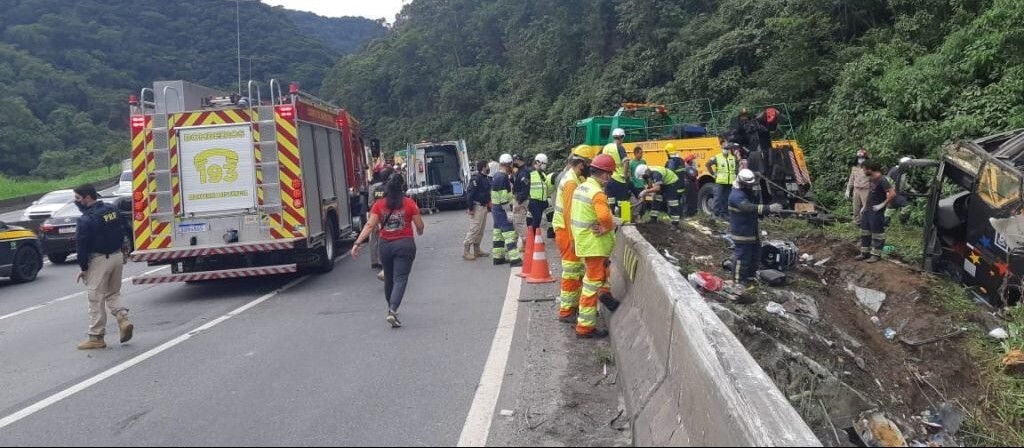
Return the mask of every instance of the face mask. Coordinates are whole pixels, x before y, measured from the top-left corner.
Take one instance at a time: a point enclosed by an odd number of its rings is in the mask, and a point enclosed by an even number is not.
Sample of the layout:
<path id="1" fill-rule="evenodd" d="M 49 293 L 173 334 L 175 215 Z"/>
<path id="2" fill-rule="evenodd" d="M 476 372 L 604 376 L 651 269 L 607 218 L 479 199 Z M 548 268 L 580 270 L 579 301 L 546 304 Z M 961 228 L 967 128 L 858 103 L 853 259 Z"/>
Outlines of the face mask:
<path id="1" fill-rule="evenodd" d="M 723 154 L 728 155 L 729 153 L 729 149 L 727 148 L 723 148 L 722 151 Z"/>
<path id="2" fill-rule="evenodd" d="M 866 158 L 861 157 L 857 159 L 858 165 L 862 165 L 866 162 Z"/>
<path id="3" fill-rule="evenodd" d="M 585 177 L 590 177 L 591 175 L 591 170 L 590 166 L 585 166 L 581 169 L 580 176 Z"/>
<path id="4" fill-rule="evenodd" d="M 85 204 L 83 202 L 79 201 L 74 201 L 74 203 L 80 212 L 85 212 L 86 208 Z"/>

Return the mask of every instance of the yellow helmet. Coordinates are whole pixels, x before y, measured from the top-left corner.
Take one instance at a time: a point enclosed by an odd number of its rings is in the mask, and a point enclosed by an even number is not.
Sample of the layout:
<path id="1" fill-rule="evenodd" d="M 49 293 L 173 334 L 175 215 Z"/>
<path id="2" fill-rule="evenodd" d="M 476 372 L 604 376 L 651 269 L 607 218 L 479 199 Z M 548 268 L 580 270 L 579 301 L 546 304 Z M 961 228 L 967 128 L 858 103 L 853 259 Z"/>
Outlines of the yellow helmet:
<path id="1" fill-rule="evenodd" d="M 597 148 L 585 145 L 579 145 L 572 150 L 572 155 L 583 158 L 589 160 L 591 160 L 596 156 Z"/>
<path id="2" fill-rule="evenodd" d="M 664 150 L 667 153 L 671 154 L 675 152 L 676 151 L 676 147 L 673 143 L 669 143 L 665 145 Z"/>

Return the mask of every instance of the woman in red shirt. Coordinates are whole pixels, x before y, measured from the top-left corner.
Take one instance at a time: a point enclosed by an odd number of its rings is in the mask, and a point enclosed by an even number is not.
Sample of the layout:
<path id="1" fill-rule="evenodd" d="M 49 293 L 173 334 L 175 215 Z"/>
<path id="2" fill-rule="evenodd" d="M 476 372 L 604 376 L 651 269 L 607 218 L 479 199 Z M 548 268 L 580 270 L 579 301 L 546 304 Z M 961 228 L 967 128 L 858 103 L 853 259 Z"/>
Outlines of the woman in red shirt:
<path id="1" fill-rule="evenodd" d="M 379 232 L 381 260 L 385 277 L 385 295 L 390 310 L 386 320 L 394 329 L 403 326 L 398 319 L 398 311 L 404 297 L 412 267 L 417 251 L 413 233 L 413 224 L 418 234 L 422 236 L 424 231 L 424 224 L 418 205 L 406 196 L 405 191 L 406 186 L 404 177 L 396 172 L 387 182 L 385 189 L 385 197 L 376 201 L 371 210 L 367 225 L 363 229 L 351 251 L 353 258 L 358 257 L 363 243 L 369 236 L 371 232 Z"/>

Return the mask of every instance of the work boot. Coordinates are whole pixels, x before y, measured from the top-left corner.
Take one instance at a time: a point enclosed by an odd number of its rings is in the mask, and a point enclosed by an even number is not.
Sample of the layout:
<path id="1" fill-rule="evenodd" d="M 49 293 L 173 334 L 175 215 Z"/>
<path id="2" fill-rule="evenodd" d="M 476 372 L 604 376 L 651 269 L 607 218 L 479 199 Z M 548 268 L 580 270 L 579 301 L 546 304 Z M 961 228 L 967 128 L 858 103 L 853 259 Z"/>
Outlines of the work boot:
<path id="1" fill-rule="evenodd" d="M 576 335 L 578 339 L 600 339 L 609 337 L 609 331 L 602 329 L 597 329 L 592 332 L 586 334 L 582 334 L 578 333 Z"/>
<path id="2" fill-rule="evenodd" d="M 129 321 L 127 312 L 123 311 L 117 315 L 117 320 L 120 333 L 120 343 L 124 344 L 129 341 L 133 338 L 134 325 Z"/>
<path id="3" fill-rule="evenodd" d="M 616 299 L 610 294 L 604 293 L 599 296 L 599 300 L 609 311 L 614 312 L 620 307 L 621 303 L 620 301 Z"/>
<path id="4" fill-rule="evenodd" d="M 506 259 L 502 258 L 494 258 L 493 261 L 493 265 L 498 266 L 507 264 L 508 262 Z"/>
<path id="5" fill-rule="evenodd" d="M 881 259 L 879 256 L 873 255 L 864 262 L 868 263 L 873 264 L 878 262 L 882 260 Z"/>
<path id="6" fill-rule="evenodd" d="M 870 258 L 870 255 L 866 253 L 862 253 L 855 257 L 854 256 L 854 260 L 857 261 L 862 261 L 866 260 Z"/>
<path id="7" fill-rule="evenodd" d="M 463 259 L 467 261 L 475 261 L 477 258 L 473 250 L 471 245 L 466 245 L 464 249 L 464 252 Z"/>
<path id="8" fill-rule="evenodd" d="M 490 253 L 485 252 L 481 250 L 481 248 L 479 244 L 475 244 L 477 245 L 473 245 L 473 247 L 474 255 L 478 258 L 486 258 L 490 257 Z"/>
<path id="9" fill-rule="evenodd" d="M 108 347 L 105 343 L 104 336 L 94 336 L 90 335 L 88 340 L 83 342 L 78 345 L 78 350 L 93 350 L 104 349 Z"/>
<path id="10" fill-rule="evenodd" d="M 562 323 L 576 325 L 578 322 L 578 314 L 575 312 L 570 315 L 571 316 L 565 317 L 559 317 L 558 320 Z"/>
<path id="11" fill-rule="evenodd" d="M 371 265 L 371 269 L 374 270 L 378 270 L 378 271 L 383 269 L 383 265 L 379 263 L 375 263 Z"/>

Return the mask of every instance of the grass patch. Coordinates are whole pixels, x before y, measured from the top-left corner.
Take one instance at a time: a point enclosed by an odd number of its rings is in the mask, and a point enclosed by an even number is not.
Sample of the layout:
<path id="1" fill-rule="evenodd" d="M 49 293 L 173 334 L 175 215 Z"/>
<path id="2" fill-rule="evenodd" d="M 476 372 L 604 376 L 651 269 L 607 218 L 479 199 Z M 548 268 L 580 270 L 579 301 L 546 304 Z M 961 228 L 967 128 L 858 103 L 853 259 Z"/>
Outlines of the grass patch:
<path id="1" fill-rule="evenodd" d="M 0 175 L 0 200 L 45 193 L 56 190 L 73 188 L 86 183 L 94 183 L 111 179 L 120 173 L 119 165 L 106 168 L 99 168 L 85 171 L 77 175 L 58 180 L 14 179 Z"/>
<path id="2" fill-rule="evenodd" d="M 608 347 L 604 346 L 599 346 L 594 349 L 593 354 L 595 361 L 600 365 L 604 365 L 615 366 L 615 357 L 613 352 Z"/>

